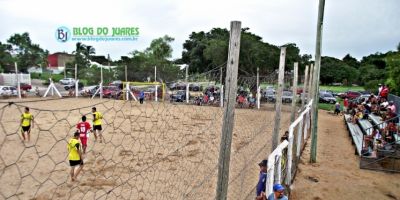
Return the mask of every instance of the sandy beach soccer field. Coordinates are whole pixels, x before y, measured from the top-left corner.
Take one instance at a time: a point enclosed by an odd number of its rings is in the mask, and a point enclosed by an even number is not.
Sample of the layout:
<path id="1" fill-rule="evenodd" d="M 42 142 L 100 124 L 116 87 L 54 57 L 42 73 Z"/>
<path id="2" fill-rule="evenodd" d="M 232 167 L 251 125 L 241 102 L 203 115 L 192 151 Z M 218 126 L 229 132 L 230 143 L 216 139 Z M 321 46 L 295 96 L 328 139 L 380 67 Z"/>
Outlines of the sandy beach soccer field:
<path id="1" fill-rule="evenodd" d="M 32 102 L 17 102 L 9 106 L 4 99 L 0 105 L 0 145 L 0 188 L 1 198 L 38 199 L 205 199 L 215 199 L 215 192 L 223 109 L 215 107 L 148 102 L 142 105 L 129 101 L 77 99 L 72 98 Z M 254 196 L 253 191 L 258 179 L 258 162 L 267 156 L 270 151 L 271 137 L 273 128 L 274 112 L 272 104 L 266 104 L 261 110 L 243 109 L 236 109 L 230 169 L 229 199 L 245 199 Z M 106 143 L 94 142 L 92 134 L 89 138 L 88 151 L 84 158 L 84 169 L 76 182 L 71 182 L 69 176 L 68 155 L 66 145 L 82 115 L 87 114 L 89 123 L 92 119 L 90 112 L 94 105 L 103 115 L 103 133 Z M 31 143 L 22 143 L 19 131 L 19 120 L 25 106 L 29 106 L 35 118 L 35 125 L 31 133 Z M 281 134 L 289 125 L 289 108 L 283 108 Z"/>

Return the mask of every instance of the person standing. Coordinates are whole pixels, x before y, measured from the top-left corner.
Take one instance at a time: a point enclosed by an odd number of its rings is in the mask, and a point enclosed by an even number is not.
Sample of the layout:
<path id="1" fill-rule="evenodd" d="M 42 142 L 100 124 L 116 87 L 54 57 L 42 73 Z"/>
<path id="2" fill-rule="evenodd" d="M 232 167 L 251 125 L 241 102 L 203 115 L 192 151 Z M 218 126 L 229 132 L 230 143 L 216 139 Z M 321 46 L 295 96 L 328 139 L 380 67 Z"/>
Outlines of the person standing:
<path id="1" fill-rule="evenodd" d="M 77 178 L 83 167 L 83 161 L 82 154 L 79 141 L 80 132 L 75 130 L 73 138 L 70 139 L 67 145 L 67 147 L 69 154 L 69 161 L 71 168 L 70 172 L 71 180 L 71 181 L 75 181 Z M 75 168 L 78 167 L 77 169 Z"/>
<path id="2" fill-rule="evenodd" d="M 344 113 L 346 113 L 347 114 L 349 109 L 349 105 L 348 98 L 345 98 L 343 102 L 344 109 Z"/>
<path id="3" fill-rule="evenodd" d="M 284 192 L 285 188 L 280 184 L 275 184 L 273 187 L 273 193 L 269 195 L 267 199 L 270 200 L 288 200 L 287 196 L 284 195 Z"/>
<path id="4" fill-rule="evenodd" d="M 141 90 L 139 94 L 139 98 L 140 104 L 143 104 L 144 99 L 145 95 L 143 91 Z"/>
<path id="5" fill-rule="evenodd" d="M 86 116 L 82 116 L 82 122 L 78 123 L 76 127 L 78 130 L 80 134 L 80 142 L 81 140 L 83 150 L 83 154 L 86 154 L 86 152 L 88 136 L 89 131 L 91 131 L 91 127 L 89 123 L 86 120 Z"/>
<path id="6" fill-rule="evenodd" d="M 96 142 L 99 137 L 99 141 L 101 144 L 104 138 L 102 135 L 102 119 L 103 117 L 101 113 L 97 111 L 96 107 L 94 107 L 92 108 L 93 120 L 93 130 Z"/>
<path id="7" fill-rule="evenodd" d="M 265 193 L 267 177 L 267 170 L 268 160 L 263 160 L 259 163 L 260 171 L 259 176 L 259 180 L 256 187 L 256 200 L 262 200 L 266 198 Z"/>
<path id="8" fill-rule="evenodd" d="M 35 127 L 34 126 L 34 119 L 33 115 L 29 112 L 29 107 L 25 107 L 25 111 L 21 116 L 21 131 L 24 142 L 25 141 L 29 142 L 30 140 L 30 134 L 31 128 Z"/>

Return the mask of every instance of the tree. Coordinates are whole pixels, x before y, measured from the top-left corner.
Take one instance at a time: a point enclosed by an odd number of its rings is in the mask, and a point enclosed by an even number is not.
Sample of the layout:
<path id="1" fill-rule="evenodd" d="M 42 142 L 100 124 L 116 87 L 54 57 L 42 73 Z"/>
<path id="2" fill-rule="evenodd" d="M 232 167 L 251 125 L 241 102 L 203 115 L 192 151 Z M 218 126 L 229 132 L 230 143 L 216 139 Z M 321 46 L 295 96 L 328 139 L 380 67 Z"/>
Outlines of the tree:
<path id="1" fill-rule="evenodd" d="M 49 53 L 47 50 L 43 50 L 38 44 L 33 44 L 30 38 L 29 33 L 26 32 L 22 34 L 15 34 L 10 37 L 7 41 L 12 47 L 12 54 L 16 54 L 16 60 L 18 64 L 20 72 L 21 71 L 26 71 L 28 67 L 41 65 L 46 66 L 47 64 L 47 57 Z"/>
<path id="2" fill-rule="evenodd" d="M 2 44 L 0 41 L 0 72 L 2 72 L 6 69 L 12 69 L 12 68 L 14 65 L 14 61 L 10 52 L 12 51 L 12 46 L 8 44 Z"/>
<path id="3" fill-rule="evenodd" d="M 360 63 L 356 60 L 358 59 L 356 59 L 349 54 L 346 54 L 345 58 L 344 56 L 342 60 L 342 61 L 348 65 L 350 66 L 358 69 L 360 65 Z"/>
<path id="4" fill-rule="evenodd" d="M 388 77 L 385 83 L 389 85 L 389 87 L 394 94 L 400 95 L 400 52 L 396 52 L 388 55 L 385 59 L 386 63 L 387 61 L 388 71 Z"/>

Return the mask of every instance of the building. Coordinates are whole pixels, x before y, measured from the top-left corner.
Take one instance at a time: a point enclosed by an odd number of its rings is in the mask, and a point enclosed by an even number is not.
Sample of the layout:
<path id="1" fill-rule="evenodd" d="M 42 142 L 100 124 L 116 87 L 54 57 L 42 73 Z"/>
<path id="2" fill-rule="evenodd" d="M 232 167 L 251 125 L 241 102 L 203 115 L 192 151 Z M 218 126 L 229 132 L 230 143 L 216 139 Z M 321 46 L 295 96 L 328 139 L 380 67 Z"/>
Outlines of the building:
<path id="1" fill-rule="evenodd" d="M 74 60 L 74 55 L 63 52 L 56 52 L 56 53 L 48 55 L 48 60 L 49 68 L 53 68 L 54 69 L 60 67 L 64 67 L 67 63 L 75 61 Z"/>

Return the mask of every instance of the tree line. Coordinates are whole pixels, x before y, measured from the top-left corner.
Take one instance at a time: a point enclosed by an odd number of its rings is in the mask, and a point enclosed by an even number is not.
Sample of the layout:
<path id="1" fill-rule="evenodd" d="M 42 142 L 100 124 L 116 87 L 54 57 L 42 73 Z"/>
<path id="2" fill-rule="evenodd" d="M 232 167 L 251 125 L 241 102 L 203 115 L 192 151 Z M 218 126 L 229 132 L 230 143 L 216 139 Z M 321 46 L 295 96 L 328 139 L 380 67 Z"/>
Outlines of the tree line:
<path id="1" fill-rule="evenodd" d="M 98 83 L 100 79 L 100 71 L 91 65 L 89 61 L 95 61 L 103 65 L 118 66 L 115 68 L 104 72 L 105 81 L 111 81 L 116 79 L 125 80 L 125 65 L 131 73 L 128 73 L 128 81 L 147 81 L 147 77 L 153 77 L 155 65 L 160 76 L 158 81 L 166 82 L 184 78 L 184 69 L 179 69 L 179 64 L 188 64 L 190 74 L 200 74 L 225 64 L 228 55 L 229 37 L 229 30 L 220 28 L 214 28 L 209 31 L 192 32 L 183 44 L 183 50 L 181 58 L 172 60 L 172 50 L 171 43 L 175 39 L 167 35 L 153 40 L 145 50 L 134 50 L 117 60 L 112 61 L 109 57 L 95 55 L 95 47 L 77 42 L 75 50 L 70 53 L 74 55 L 74 61 L 66 64 L 68 68 L 73 68 L 77 63 L 80 79 L 85 79 L 87 83 Z M 357 84 L 362 86 L 366 89 L 375 89 L 378 83 L 388 84 L 394 93 L 400 94 L 400 42 L 396 51 L 389 51 L 385 53 L 376 53 L 364 57 L 359 61 L 349 54 L 342 58 L 323 56 L 321 60 L 321 67 L 320 80 L 323 85 L 338 83 L 345 85 Z M 280 46 L 263 41 L 262 37 L 250 32 L 250 28 L 242 28 L 239 64 L 239 76 L 255 76 L 258 67 L 261 75 L 267 75 L 277 70 L 279 65 Z M 47 66 L 47 57 L 50 51 L 42 49 L 39 45 L 32 42 L 28 33 L 16 34 L 12 35 L 5 43 L 0 42 L 0 71 L 12 72 L 14 68 L 14 62 L 18 63 L 19 69 L 23 72 L 32 66 Z M 299 62 L 299 73 L 304 74 L 305 67 L 313 62 L 311 55 L 307 54 L 300 54 L 300 50 L 295 43 L 284 44 L 286 48 L 286 71 L 292 71 L 294 62 Z"/>

